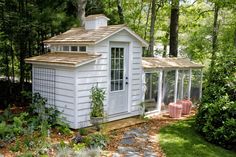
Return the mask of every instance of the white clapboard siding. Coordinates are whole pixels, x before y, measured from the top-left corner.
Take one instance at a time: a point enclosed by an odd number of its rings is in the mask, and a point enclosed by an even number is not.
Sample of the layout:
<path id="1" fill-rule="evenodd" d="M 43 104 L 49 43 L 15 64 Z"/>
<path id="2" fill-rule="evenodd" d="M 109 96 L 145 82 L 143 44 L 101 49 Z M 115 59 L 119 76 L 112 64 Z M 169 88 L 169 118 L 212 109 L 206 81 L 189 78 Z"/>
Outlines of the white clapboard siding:
<path id="1" fill-rule="evenodd" d="M 54 104 L 57 109 L 57 110 L 61 112 L 61 117 L 65 117 L 62 119 L 66 121 L 73 129 L 75 126 L 75 110 L 74 99 L 75 101 L 74 94 L 74 85 L 75 79 L 73 70 L 63 69 L 55 67 L 50 67 L 44 66 L 40 65 L 42 66 L 33 66 L 33 70 L 34 72 L 36 68 L 37 69 L 33 76 L 33 91 L 36 92 L 40 91 L 39 93 L 43 96 L 44 96 L 48 99 L 49 99 L 49 103 L 54 103 L 53 106 Z M 50 70 L 54 71 L 53 76 L 49 73 L 47 73 L 47 69 Z M 47 89 L 49 88 L 53 88 L 53 93 L 48 93 Z M 53 97 L 53 101 L 51 100 Z M 54 78 L 49 78 L 52 77 Z M 41 83 L 44 82 L 43 84 Z"/>
<path id="2" fill-rule="evenodd" d="M 104 89 L 106 92 L 106 98 L 104 102 L 104 108 L 106 107 L 107 103 L 107 96 L 108 76 L 107 72 L 108 68 L 108 55 L 109 45 L 104 44 L 100 43 L 102 44 L 96 45 L 93 48 L 95 52 L 102 55 L 101 57 L 94 62 L 78 67 L 76 71 L 76 83 L 78 87 L 76 92 L 77 106 L 77 116 L 76 114 L 77 121 L 77 125 L 78 127 L 91 125 L 90 124 L 89 122 L 90 118 L 89 116 L 91 103 L 90 96 L 91 95 L 90 91 L 92 87 L 98 85 L 98 87 Z"/>

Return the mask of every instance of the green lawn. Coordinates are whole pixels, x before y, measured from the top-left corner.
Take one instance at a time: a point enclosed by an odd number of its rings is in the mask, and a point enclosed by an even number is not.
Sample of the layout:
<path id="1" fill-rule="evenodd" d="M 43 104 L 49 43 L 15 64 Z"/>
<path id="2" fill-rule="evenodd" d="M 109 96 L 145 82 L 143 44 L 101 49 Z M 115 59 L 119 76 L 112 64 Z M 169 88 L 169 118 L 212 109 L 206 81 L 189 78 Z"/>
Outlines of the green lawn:
<path id="1" fill-rule="evenodd" d="M 158 138 L 160 142 L 161 147 L 165 153 L 167 157 L 236 157 L 236 152 L 226 150 L 220 147 L 214 145 L 207 142 L 200 136 L 196 133 L 193 127 L 194 125 L 194 120 L 192 119 L 188 119 L 190 120 L 180 121 L 176 123 L 165 127 L 161 129 L 159 135 L 158 133 Z"/>

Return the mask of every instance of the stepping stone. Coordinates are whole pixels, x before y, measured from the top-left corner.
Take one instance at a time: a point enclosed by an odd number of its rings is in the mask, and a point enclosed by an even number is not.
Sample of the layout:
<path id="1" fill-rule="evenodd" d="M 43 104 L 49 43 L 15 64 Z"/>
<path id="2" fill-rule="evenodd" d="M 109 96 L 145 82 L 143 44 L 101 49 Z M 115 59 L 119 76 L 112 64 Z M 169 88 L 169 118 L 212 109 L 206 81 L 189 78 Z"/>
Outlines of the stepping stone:
<path id="1" fill-rule="evenodd" d="M 155 153 L 151 151 L 144 151 L 144 157 L 157 157 L 156 153 Z"/>
<path id="2" fill-rule="evenodd" d="M 118 153 L 114 153 L 113 152 L 112 157 L 119 157 L 122 156 Z"/>
<path id="3" fill-rule="evenodd" d="M 135 143 L 135 139 L 133 137 L 129 137 L 127 138 L 123 138 L 120 143 L 120 144 L 125 145 L 131 145 Z"/>
<path id="4" fill-rule="evenodd" d="M 136 149 L 132 147 L 126 147 L 118 146 L 118 148 L 117 152 L 121 154 L 124 154 L 128 152 L 136 152 Z"/>
<path id="5" fill-rule="evenodd" d="M 139 154 L 139 152 L 127 152 L 125 155 L 124 153 L 124 157 L 141 157 Z"/>

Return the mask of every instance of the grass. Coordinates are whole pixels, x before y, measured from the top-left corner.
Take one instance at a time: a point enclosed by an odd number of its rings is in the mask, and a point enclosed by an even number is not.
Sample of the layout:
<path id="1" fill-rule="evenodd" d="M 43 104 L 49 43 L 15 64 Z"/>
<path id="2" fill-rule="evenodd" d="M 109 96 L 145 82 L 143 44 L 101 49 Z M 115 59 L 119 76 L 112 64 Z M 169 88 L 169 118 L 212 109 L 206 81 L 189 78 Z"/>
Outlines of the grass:
<path id="1" fill-rule="evenodd" d="M 160 145 L 167 157 L 236 157 L 236 152 L 230 151 L 209 143 L 203 139 L 200 135 L 196 133 L 193 126 L 194 126 L 194 119 L 189 119 L 184 121 L 180 121 L 174 124 L 165 127 L 161 129 L 159 135 L 158 133 L 158 138 L 160 142 Z"/>

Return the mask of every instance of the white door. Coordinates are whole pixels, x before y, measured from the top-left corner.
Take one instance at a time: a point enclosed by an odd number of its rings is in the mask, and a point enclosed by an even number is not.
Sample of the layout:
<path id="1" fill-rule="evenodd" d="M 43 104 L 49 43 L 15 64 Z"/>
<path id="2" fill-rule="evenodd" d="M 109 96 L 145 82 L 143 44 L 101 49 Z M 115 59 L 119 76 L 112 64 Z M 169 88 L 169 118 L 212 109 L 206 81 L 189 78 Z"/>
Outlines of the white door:
<path id="1" fill-rule="evenodd" d="M 129 111 L 128 110 L 128 44 L 120 43 L 121 44 L 115 43 L 111 43 L 110 50 L 110 77 L 110 86 L 109 111 L 109 115 L 114 114 L 116 114 Z"/>

